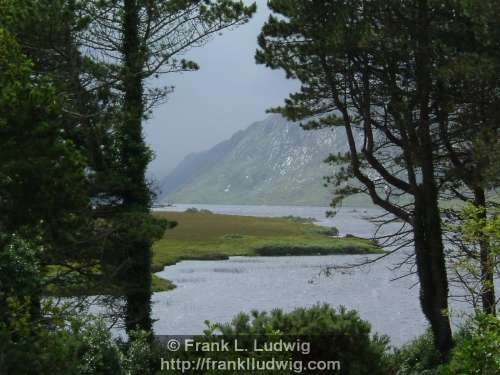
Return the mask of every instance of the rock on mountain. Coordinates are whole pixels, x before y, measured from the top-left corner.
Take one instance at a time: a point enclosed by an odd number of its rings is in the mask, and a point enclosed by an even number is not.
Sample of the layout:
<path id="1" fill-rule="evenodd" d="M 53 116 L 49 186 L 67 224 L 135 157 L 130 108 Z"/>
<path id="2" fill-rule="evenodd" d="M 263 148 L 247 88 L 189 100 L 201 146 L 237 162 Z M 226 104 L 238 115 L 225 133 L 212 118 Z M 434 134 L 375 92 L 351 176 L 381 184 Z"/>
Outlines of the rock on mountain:
<path id="1" fill-rule="evenodd" d="M 330 153 L 343 153 L 347 151 L 347 142 L 342 128 L 310 131 L 303 130 L 298 124 L 287 121 L 279 115 L 272 115 L 263 121 L 252 124 L 247 129 L 237 132 L 230 139 L 220 143 L 208 151 L 188 155 L 161 183 L 161 201 L 183 203 L 247 204 L 304 205 L 328 205 L 331 198 L 330 189 L 324 187 L 323 177 L 332 173 L 331 167 L 323 162 Z"/>

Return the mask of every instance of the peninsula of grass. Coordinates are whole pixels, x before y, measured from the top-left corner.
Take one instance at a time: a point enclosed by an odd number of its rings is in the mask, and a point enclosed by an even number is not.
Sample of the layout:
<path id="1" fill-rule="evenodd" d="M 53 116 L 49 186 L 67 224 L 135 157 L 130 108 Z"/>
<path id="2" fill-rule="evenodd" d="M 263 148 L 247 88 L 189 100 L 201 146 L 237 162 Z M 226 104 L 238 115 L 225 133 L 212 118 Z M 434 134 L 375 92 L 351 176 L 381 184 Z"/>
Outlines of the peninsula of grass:
<path id="1" fill-rule="evenodd" d="M 153 247 L 153 272 L 159 272 L 166 266 L 171 265 L 183 260 L 219 260 L 226 259 L 231 256 L 287 256 L 310 255 L 352 254 L 368 254 L 381 253 L 382 249 L 371 241 L 350 236 L 341 238 L 331 236 L 331 229 L 312 224 L 309 220 L 297 220 L 297 218 L 268 218 L 214 214 L 207 212 L 186 212 L 182 213 L 167 212 L 154 214 L 166 219 L 177 222 L 178 226 L 165 232 L 164 237 L 155 243 Z"/>
<path id="2" fill-rule="evenodd" d="M 382 249 L 371 241 L 350 236 L 341 238 L 333 237 L 334 231 L 330 228 L 321 227 L 313 224 L 313 219 L 295 217 L 267 218 L 213 214 L 207 211 L 190 210 L 190 212 L 178 213 L 170 212 L 154 214 L 158 216 L 179 223 L 175 228 L 167 230 L 162 238 L 153 245 L 153 259 L 152 268 L 153 272 L 160 272 L 165 266 L 172 265 L 183 260 L 223 260 L 233 256 L 288 256 L 344 254 L 368 254 L 381 253 Z M 120 291 L 103 289 L 102 285 L 76 284 L 70 289 L 48 288 L 47 295 L 68 296 L 103 294 L 118 295 Z M 176 288 L 172 282 L 153 274 L 152 285 L 153 292 L 167 291 Z M 53 267 L 53 273 L 61 271 L 60 267 Z"/>

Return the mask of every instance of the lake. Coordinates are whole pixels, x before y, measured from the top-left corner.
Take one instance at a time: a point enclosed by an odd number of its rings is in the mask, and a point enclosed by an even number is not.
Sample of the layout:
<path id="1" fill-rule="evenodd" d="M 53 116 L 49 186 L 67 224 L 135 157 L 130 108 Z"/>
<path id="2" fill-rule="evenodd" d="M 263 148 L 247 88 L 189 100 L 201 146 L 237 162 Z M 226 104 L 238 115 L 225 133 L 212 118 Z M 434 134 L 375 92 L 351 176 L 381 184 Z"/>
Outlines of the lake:
<path id="1" fill-rule="evenodd" d="M 296 257 L 234 257 L 224 261 L 184 261 L 165 269 L 157 274 L 174 282 L 178 287 L 172 291 L 154 294 L 153 316 L 156 321 L 154 327 L 155 335 L 200 334 L 205 327 L 203 321 L 228 322 L 239 312 L 249 312 L 254 309 L 268 311 L 278 307 L 287 311 L 299 307 L 305 307 L 320 303 L 327 303 L 333 306 L 344 306 L 358 311 L 363 319 L 368 320 L 376 332 L 390 336 L 393 345 L 400 345 L 423 333 L 427 326 L 419 305 L 417 280 L 415 274 L 392 282 L 392 280 L 407 273 L 408 269 L 392 270 L 394 265 L 401 261 L 410 250 L 408 249 L 350 273 L 337 273 L 327 276 L 323 271 L 329 265 L 351 264 L 367 258 L 367 256 L 352 255 Z M 327 207 L 267 206 L 177 205 L 166 210 L 183 211 L 190 207 L 210 210 L 215 213 L 251 216 L 279 217 L 289 215 L 315 218 L 320 225 L 336 226 L 342 234 L 351 234 L 364 237 L 371 237 L 377 227 L 367 219 L 383 212 L 376 209 L 342 208 L 334 218 L 325 218 Z M 401 226 L 395 223 L 384 228 L 379 234 L 389 234 Z M 453 309 L 459 311 L 464 309 L 463 305 L 452 304 Z"/>

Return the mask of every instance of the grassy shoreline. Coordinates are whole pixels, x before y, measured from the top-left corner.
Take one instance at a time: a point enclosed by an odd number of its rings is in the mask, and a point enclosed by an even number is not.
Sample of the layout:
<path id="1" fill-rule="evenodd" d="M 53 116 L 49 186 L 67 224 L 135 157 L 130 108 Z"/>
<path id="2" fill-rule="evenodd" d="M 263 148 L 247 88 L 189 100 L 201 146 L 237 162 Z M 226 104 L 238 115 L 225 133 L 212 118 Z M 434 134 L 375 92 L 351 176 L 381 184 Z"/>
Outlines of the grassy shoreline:
<path id="1" fill-rule="evenodd" d="M 166 266 L 173 265 L 180 261 L 187 260 L 223 260 L 233 256 L 283 256 L 369 254 L 383 253 L 383 250 L 371 241 L 350 236 L 340 238 L 331 236 L 331 230 L 314 224 L 307 220 L 302 221 L 291 218 L 274 218 L 241 216 L 214 214 L 206 212 L 156 212 L 157 216 L 178 222 L 179 226 L 166 232 L 163 238 L 156 242 L 153 246 L 153 272 L 159 272 Z M 154 275 L 153 288 L 155 292 L 170 290 L 176 286 L 169 281 Z"/>

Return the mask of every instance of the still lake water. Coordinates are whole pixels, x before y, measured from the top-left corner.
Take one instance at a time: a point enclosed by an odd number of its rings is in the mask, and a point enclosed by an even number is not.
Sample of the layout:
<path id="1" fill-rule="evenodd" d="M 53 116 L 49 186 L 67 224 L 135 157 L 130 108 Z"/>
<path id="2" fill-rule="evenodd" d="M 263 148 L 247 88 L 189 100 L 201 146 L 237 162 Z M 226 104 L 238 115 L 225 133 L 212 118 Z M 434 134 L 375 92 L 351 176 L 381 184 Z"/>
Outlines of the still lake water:
<path id="1" fill-rule="evenodd" d="M 400 345 L 423 333 L 426 328 L 426 322 L 420 309 L 416 276 L 410 276 L 394 281 L 390 281 L 406 273 L 407 269 L 391 270 L 410 250 L 403 251 L 347 274 L 336 273 L 327 277 L 322 271 L 329 265 L 350 264 L 368 257 L 356 255 L 283 257 L 234 257 L 224 261 L 184 261 L 166 268 L 157 274 L 174 282 L 178 287 L 172 291 L 154 294 L 153 318 L 157 320 L 154 326 L 155 335 L 200 334 L 205 327 L 204 321 L 219 322 L 229 322 L 238 312 L 249 312 L 254 309 L 267 311 L 278 308 L 288 311 L 298 307 L 305 307 L 320 303 L 327 303 L 333 306 L 344 306 L 358 311 L 363 319 L 368 320 L 376 332 L 390 336 L 392 345 Z M 325 218 L 325 212 L 329 209 L 320 207 L 272 206 L 177 205 L 166 209 L 172 211 L 185 211 L 188 207 L 204 208 L 216 213 L 251 216 L 279 217 L 289 215 L 315 218 L 320 225 L 336 226 L 342 235 L 349 233 L 354 235 L 371 238 L 376 226 L 366 219 L 382 212 L 376 209 L 342 208 L 334 218 Z M 395 224 L 385 228 L 383 234 L 399 229 L 399 225 Z M 464 306 L 452 304 L 454 311 L 464 310 Z"/>

